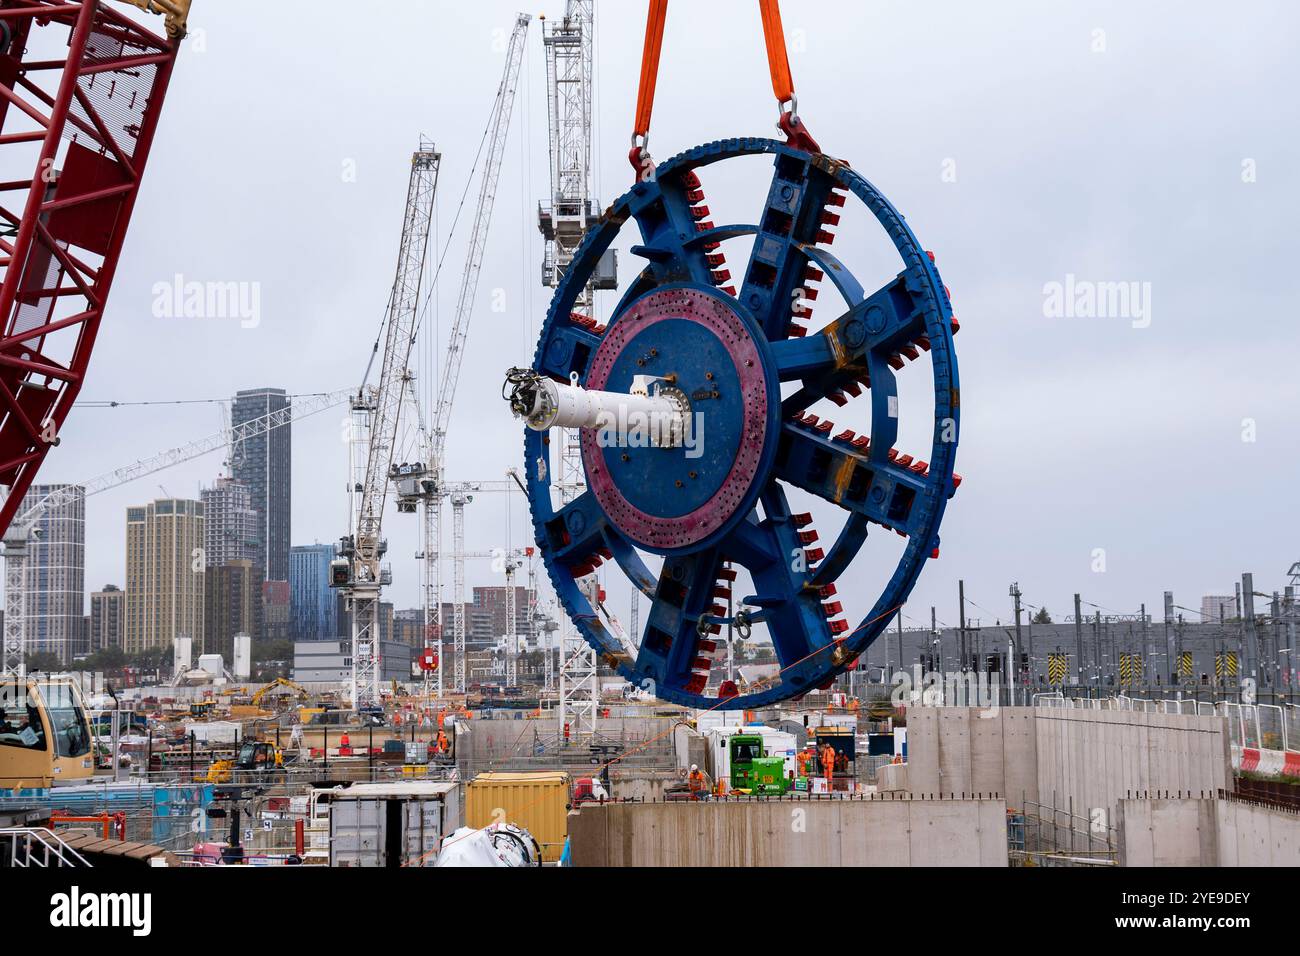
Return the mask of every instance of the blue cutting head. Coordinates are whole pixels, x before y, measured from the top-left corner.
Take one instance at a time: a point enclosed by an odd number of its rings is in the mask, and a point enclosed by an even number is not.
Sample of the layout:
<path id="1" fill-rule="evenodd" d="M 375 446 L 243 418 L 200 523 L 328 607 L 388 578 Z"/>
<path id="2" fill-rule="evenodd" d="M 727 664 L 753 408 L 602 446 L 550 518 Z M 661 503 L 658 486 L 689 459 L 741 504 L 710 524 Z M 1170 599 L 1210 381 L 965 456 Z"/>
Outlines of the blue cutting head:
<path id="1" fill-rule="evenodd" d="M 960 479 L 953 472 L 959 425 L 959 391 L 951 303 L 935 266 L 900 215 L 872 185 L 842 162 L 766 139 L 732 139 L 697 147 L 659 165 L 653 179 L 638 183 L 588 232 L 554 297 L 535 355 L 534 372 L 595 390 L 631 393 L 646 378 L 669 385 L 690 405 L 686 441 L 659 447 L 632 421 L 608 432 L 581 432 L 586 488 L 570 500 L 557 492 L 559 449 L 549 432 L 525 431 L 526 473 L 537 543 L 560 601 L 584 638 L 623 676 L 665 700 L 702 708 L 755 708 L 829 686 L 885 630 L 939 545 L 939 523 Z M 712 223 L 697 171 L 740 156 L 770 155 L 775 169 L 765 200 L 751 224 Z M 860 202 L 876 218 L 897 252 L 901 270 L 883 287 L 869 292 L 829 249 L 847 202 Z M 837 584 L 874 528 L 907 538 L 895 570 L 860 623 L 849 622 Z M 634 251 L 646 264 L 604 326 L 573 310 L 603 255 L 624 227 L 640 230 Z M 933 435 L 927 463 L 896 449 L 900 408 L 895 375 L 928 351 L 934 390 Z M 765 626 L 780 664 L 779 675 L 740 692 L 716 674 L 724 633 Z M 591 577 L 602 566 L 624 574 L 651 602 L 641 633 L 621 638 L 595 603 Z M 789 501 L 791 488 L 843 509 L 842 527 L 825 542 Z M 869 424 L 858 433 L 807 413 L 825 403 L 869 405 Z M 820 327 L 810 326 L 813 299 L 830 287 L 848 304 L 842 314 Z M 739 237 L 753 237 L 748 262 L 733 280 L 721 244 Z"/>

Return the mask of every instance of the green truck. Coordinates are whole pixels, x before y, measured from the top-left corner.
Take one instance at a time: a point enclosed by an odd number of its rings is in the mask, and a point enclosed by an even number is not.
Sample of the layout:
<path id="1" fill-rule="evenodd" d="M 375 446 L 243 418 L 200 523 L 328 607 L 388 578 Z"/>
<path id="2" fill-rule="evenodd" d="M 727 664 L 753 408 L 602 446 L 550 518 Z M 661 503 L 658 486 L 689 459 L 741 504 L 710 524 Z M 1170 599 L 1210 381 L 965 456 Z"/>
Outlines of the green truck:
<path id="1" fill-rule="evenodd" d="M 783 795 L 789 790 L 790 784 L 785 772 L 785 759 L 781 756 L 768 756 L 765 751 L 763 738 L 759 735 L 739 734 L 730 738 L 728 742 L 730 772 L 728 785 L 732 791 L 741 791 L 764 795 Z"/>

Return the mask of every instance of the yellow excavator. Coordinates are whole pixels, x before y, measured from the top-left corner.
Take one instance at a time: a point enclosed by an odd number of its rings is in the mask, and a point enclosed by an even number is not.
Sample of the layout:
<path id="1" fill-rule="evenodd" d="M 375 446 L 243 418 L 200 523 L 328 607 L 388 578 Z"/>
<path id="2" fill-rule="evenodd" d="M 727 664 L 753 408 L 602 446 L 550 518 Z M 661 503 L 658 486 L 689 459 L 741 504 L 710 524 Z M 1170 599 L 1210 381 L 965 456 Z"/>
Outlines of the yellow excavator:
<path id="1" fill-rule="evenodd" d="M 263 698 L 271 691 L 279 687 L 284 687 L 292 690 L 300 702 L 307 699 L 311 696 L 304 688 L 287 678 L 279 677 L 268 683 L 261 688 L 251 697 L 252 706 L 259 706 Z"/>
<path id="2" fill-rule="evenodd" d="M 216 760 L 209 766 L 206 781 L 213 784 L 224 784 L 233 783 L 235 771 L 261 777 L 284 771 L 284 761 L 282 749 L 272 742 L 247 740 L 241 744 L 237 756 L 233 759 Z"/>

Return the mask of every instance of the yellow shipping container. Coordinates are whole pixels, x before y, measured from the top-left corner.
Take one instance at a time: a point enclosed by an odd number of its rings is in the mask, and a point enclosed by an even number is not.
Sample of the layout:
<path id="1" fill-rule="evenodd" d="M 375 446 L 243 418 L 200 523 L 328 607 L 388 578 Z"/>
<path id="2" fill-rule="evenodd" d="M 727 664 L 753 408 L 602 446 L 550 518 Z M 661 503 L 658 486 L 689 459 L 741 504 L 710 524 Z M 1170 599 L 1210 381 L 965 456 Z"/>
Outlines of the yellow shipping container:
<path id="1" fill-rule="evenodd" d="M 543 862 L 552 863 L 559 861 L 567 836 L 567 809 L 570 797 L 569 775 L 562 771 L 537 772 L 486 772 L 478 774 L 467 787 L 466 825 L 479 829 L 497 821 L 515 824 L 528 830 L 541 846 Z"/>

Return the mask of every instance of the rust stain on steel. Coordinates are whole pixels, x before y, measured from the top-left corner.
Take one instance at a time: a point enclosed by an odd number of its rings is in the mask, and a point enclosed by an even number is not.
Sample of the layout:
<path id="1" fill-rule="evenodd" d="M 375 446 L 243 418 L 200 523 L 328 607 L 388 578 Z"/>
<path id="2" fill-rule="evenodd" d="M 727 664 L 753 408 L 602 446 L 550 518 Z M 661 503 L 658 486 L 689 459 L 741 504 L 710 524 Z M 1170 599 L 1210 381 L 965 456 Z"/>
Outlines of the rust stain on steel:
<path id="1" fill-rule="evenodd" d="M 841 502 L 845 496 L 857 464 L 855 456 L 846 454 L 842 456 L 842 461 L 836 470 L 833 480 L 833 501 L 837 503 Z"/>

